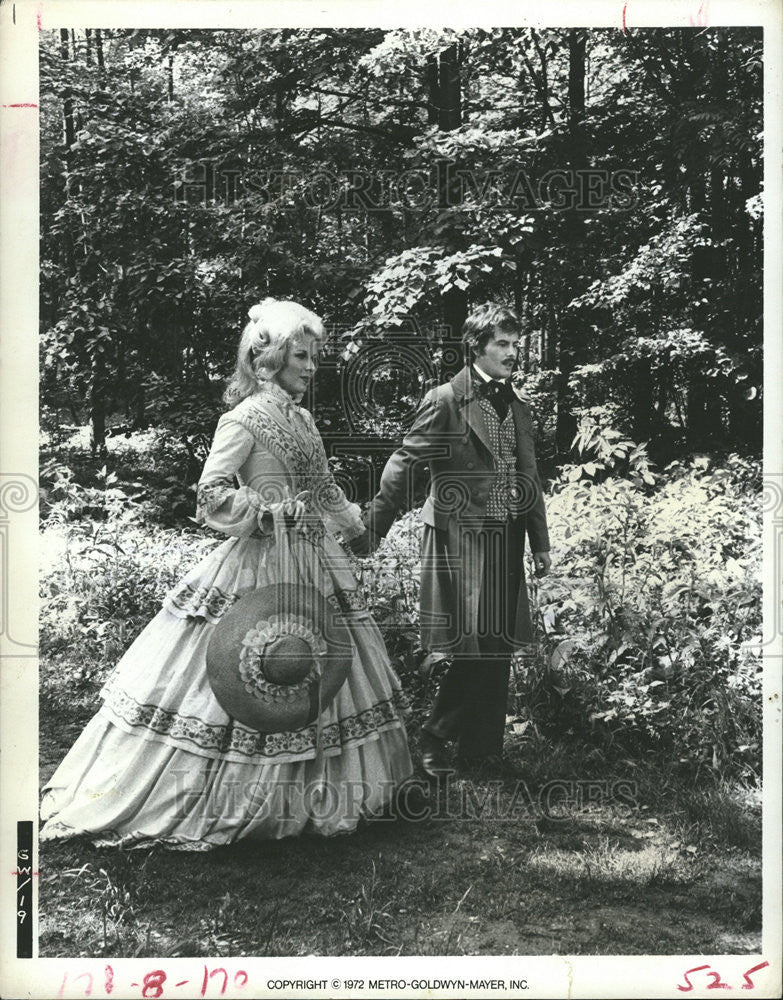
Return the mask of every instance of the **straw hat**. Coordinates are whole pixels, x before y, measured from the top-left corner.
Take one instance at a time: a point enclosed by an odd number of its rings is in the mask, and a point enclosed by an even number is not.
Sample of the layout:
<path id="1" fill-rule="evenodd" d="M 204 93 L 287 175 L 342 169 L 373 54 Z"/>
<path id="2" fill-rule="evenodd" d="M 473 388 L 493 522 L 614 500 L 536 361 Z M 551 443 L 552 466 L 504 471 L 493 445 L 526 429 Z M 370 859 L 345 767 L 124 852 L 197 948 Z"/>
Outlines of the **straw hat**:
<path id="1" fill-rule="evenodd" d="M 236 720 L 259 731 L 269 733 L 298 730 L 313 722 L 321 710 L 332 701 L 349 673 L 353 657 L 353 647 L 349 632 L 340 620 L 340 615 L 315 588 L 290 584 L 267 585 L 240 598 L 215 627 L 207 648 L 207 676 L 219 703 Z"/>

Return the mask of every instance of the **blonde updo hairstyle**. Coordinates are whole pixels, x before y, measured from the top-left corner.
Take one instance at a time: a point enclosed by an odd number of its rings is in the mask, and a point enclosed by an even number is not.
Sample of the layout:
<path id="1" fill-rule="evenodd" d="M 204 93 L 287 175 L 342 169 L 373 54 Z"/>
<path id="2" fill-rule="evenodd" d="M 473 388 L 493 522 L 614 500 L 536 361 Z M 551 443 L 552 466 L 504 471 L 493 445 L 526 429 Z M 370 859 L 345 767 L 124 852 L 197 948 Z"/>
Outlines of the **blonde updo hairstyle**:
<path id="1" fill-rule="evenodd" d="M 319 317 L 299 304 L 292 301 L 268 298 L 250 308 L 248 315 L 249 319 L 240 339 L 235 370 L 224 396 L 225 401 L 232 406 L 256 391 L 260 383 L 271 380 L 285 365 L 288 350 L 292 340 L 305 336 L 313 336 L 322 344 L 325 338 L 324 327 Z"/>

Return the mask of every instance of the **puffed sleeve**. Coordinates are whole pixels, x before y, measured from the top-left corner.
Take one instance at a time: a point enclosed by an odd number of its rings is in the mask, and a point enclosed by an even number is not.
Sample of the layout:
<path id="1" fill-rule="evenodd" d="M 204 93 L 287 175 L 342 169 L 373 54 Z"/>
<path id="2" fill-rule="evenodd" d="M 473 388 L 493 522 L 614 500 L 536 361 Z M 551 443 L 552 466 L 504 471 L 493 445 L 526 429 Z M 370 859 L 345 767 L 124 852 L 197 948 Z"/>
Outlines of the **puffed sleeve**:
<path id="1" fill-rule="evenodd" d="M 255 482 L 237 488 L 235 478 L 256 443 L 252 434 L 227 414 L 218 421 L 212 447 L 198 484 L 196 520 L 227 535 L 241 537 L 272 534 L 274 527 L 273 504 L 263 498 Z M 270 466 L 268 470 L 270 482 L 286 474 L 273 456 L 268 456 Z"/>

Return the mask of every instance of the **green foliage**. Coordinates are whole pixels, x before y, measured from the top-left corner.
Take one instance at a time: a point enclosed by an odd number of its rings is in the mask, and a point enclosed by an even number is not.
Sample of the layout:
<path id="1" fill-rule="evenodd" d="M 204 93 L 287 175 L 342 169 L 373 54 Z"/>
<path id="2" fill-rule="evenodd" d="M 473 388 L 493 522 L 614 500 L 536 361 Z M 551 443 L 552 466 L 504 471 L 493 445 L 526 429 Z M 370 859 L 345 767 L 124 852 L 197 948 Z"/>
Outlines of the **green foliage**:
<path id="1" fill-rule="evenodd" d="M 521 702 L 537 705 L 550 724 L 573 734 L 591 732 L 598 745 L 630 753 L 661 751 L 674 756 L 686 768 L 758 777 L 760 769 L 761 619 L 761 546 L 758 468 L 734 456 L 722 467 L 711 469 L 707 460 L 665 470 L 670 479 L 649 496 L 628 480 L 607 479 L 599 485 L 568 482 L 557 490 L 547 505 L 555 544 L 553 575 L 538 582 L 537 600 L 544 643 L 542 657 L 520 685 Z"/>
<path id="2" fill-rule="evenodd" d="M 761 404 L 761 35 L 753 29 L 725 28 L 586 33 L 587 59 L 578 61 L 579 29 L 438 30 L 97 31 L 41 34 L 42 390 L 45 400 L 75 424 L 93 420 L 96 450 L 103 448 L 101 421 L 117 417 L 137 428 L 161 420 L 197 456 L 197 434 L 209 434 L 219 382 L 227 375 L 248 304 L 268 294 L 299 299 L 359 338 L 417 320 L 423 332 L 459 324 L 462 305 L 492 298 L 515 306 L 522 314 L 531 365 L 561 372 L 554 387 L 561 451 L 572 438 L 571 412 L 609 402 L 621 412 L 617 428 L 629 439 L 647 441 L 656 462 L 725 442 L 747 454 L 759 449 Z M 444 127 L 430 71 L 448 46 L 457 54 L 452 91 L 460 112 Z M 609 176 L 618 169 L 629 173 L 602 208 L 570 208 L 568 191 L 583 199 L 586 171 Z M 580 78 L 587 90 L 584 117 L 577 117 L 569 87 Z M 200 428 L 192 401 L 205 407 Z"/>
<path id="3" fill-rule="evenodd" d="M 590 411 L 582 411 L 577 434 L 572 445 L 582 459 L 587 459 L 579 465 L 562 467 L 561 475 L 566 480 L 573 483 L 583 477 L 599 481 L 610 474 L 625 475 L 637 486 L 654 486 L 656 481 L 651 471 L 645 444 L 638 445 L 631 441 L 623 438 L 620 432 L 605 424 L 606 407 L 595 407 Z"/>
<path id="4" fill-rule="evenodd" d="M 41 672 L 43 697 L 70 698 L 92 694 L 136 636 L 160 608 L 164 595 L 216 542 L 182 530 L 165 529 L 146 523 L 145 508 L 117 487 L 117 475 L 101 470 L 99 487 L 81 487 L 67 468 L 56 469 L 48 518 L 40 537 L 42 554 L 40 632 L 42 657 L 47 667 Z"/>
<path id="5" fill-rule="evenodd" d="M 635 759 L 661 753 L 687 771 L 758 780 L 761 755 L 761 581 L 760 486 L 758 465 L 734 456 L 714 469 L 707 458 L 668 467 L 652 493 L 646 483 L 611 477 L 598 484 L 564 479 L 547 502 L 553 542 L 553 574 L 539 581 L 529 572 L 540 641 L 539 653 L 516 678 L 517 716 L 554 740 L 585 741 L 602 753 Z M 428 687 L 417 672 L 423 654 L 417 647 L 416 608 L 420 527 L 414 512 L 399 520 L 383 546 L 363 569 L 372 606 L 405 681 L 421 699 Z"/>

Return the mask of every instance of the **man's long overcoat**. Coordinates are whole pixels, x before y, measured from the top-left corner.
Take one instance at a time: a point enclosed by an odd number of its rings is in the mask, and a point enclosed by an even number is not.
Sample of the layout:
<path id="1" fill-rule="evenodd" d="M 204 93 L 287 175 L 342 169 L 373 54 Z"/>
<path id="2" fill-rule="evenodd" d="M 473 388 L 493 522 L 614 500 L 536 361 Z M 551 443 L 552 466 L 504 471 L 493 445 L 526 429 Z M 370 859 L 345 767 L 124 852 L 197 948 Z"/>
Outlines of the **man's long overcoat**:
<path id="1" fill-rule="evenodd" d="M 368 527 L 384 536 L 398 512 L 412 507 L 413 486 L 417 471 L 429 467 L 430 491 L 422 511 L 423 526 L 420 604 L 422 644 L 427 650 L 477 656 L 478 610 L 482 584 L 482 565 L 476 537 L 486 518 L 487 501 L 496 470 L 484 413 L 474 394 L 470 367 L 466 367 L 447 383 L 430 390 L 423 399 L 412 426 L 399 449 L 389 458 L 382 475 L 379 490 L 368 508 Z M 535 459 L 532 417 L 528 406 L 515 395 L 511 405 L 516 431 L 517 484 L 522 491 L 518 506 L 526 518 L 526 530 L 533 553 L 550 550 L 543 496 Z M 517 597 L 516 626 L 510 640 L 515 648 L 533 639 L 524 573 Z M 522 550 L 507 557 L 523 560 Z"/>

